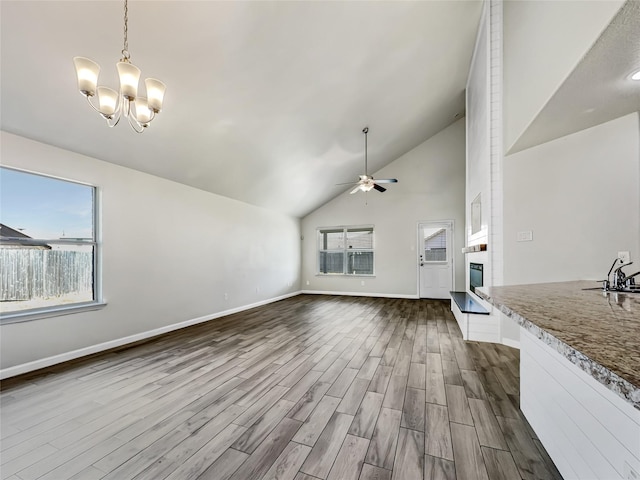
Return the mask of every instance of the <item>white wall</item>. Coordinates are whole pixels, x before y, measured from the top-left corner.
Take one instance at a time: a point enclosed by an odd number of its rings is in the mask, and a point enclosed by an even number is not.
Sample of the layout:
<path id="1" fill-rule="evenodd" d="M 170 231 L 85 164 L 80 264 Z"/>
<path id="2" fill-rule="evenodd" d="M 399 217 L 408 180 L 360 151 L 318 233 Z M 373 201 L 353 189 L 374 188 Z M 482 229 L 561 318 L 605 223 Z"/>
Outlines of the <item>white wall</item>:
<path id="1" fill-rule="evenodd" d="M 489 6 L 485 3 L 468 78 L 466 94 L 466 105 L 467 115 L 466 119 L 467 137 L 466 162 L 466 228 L 466 245 L 488 244 L 491 215 L 491 169 L 490 161 L 491 119 L 490 106 L 491 98 L 489 37 L 490 33 Z M 491 265 L 489 259 L 489 252 L 477 252 L 465 255 L 465 288 L 469 283 L 468 263 L 473 262 L 484 264 L 484 273 L 485 285 L 491 285 Z M 471 221 L 471 204 L 479 194 L 481 202 L 481 230 L 472 234 Z"/>
<path id="2" fill-rule="evenodd" d="M 363 293 L 394 296 L 417 297 L 417 223 L 422 222 L 453 219 L 455 232 L 455 288 L 464 288 L 464 260 L 460 251 L 464 245 L 465 139 L 465 122 L 461 119 L 373 175 L 378 178 L 394 177 L 400 180 L 398 184 L 388 186 L 387 192 L 382 193 L 373 191 L 365 195 L 361 193 L 351 195 L 344 193 L 302 219 L 303 240 L 302 253 L 302 289 L 311 291 Z M 373 224 L 375 228 L 375 277 L 317 276 L 317 248 L 316 229 L 320 227 Z"/>
<path id="3" fill-rule="evenodd" d="M 503 54 L 503 2 L 494 0 L 485 3 L 467 84 L 467 126 L 466 239 L 467 245 L 487 244 L 487 251 L 469 253 L 465 257 L 466 282 L 464 290 L 469 291 L 469 262 L 483 264 L 483 286 L 503 285 L 503 161 L 502 140 Z M 519 347 L 519 330 L 517 324 L 482 299 L 475 299 L 490 312 L 489 316 L 470 316 L 469 339 L 501 343 L 514 347 Z M 481 198 L 481 231 L 472 234 L 471 204 L 479 194 Z"/>
<path id="4" fill-rule="evenodd" d="M 298 291 L 300 286 L 300 220 L 149 175 L 2 132 L 1 152 L 3 165 L 92 184 L 98 186 L 102 195 L 103 291 L 107 306 L 100 310 L 1 326 L 1 369 L 62 354 L 221 312 L 262 302 Z"/>
<path id="5" fill-rule="evenodd" d="M 523 151 L 506 157 L 504 167 L 505 269 L 505 284 L 516 284 L 604 278 L 618 251 L 629 251 L 635 264 L 625 269 L 628 274 L 640 269 L 640 134 L 639 113 L 634 113 L 609 122 Z M 533 242 L 516 242 L 517 231 L 533 231 Z"/>
<path id="6" fill-rule="evenodd" d="M 505 92 L 504 113 L 504 132 L 505 152 L 509 150 L 595 42 L 623 4 L 625 0 L 585 1 L 563 0 L 544 1 L 512 0 L 504 2 L 504 85 Z"/>
<path id="7" fill-rule="evenodd" d="M 466 119 L 467 137 L 466 166 L 466 223 L 467 245 L 474 245 L 480 243 L 488 243 L 489 221 L 491 217 L 490 202 L 491 198 L 490 189 L 491 184 L 490 173 L 490 145 L 491 127 L 490 104 L 491 97 L 489 70 L 490 65 L 489 48 L 489 25 L 488 6 L 485 4 L 476 42 L 467 82 L 466 97 L 466 107 L 467 115 Z M 481 215 L 482 223 L 480 232 L 472 233 L 470 207 L 472 201 L 481 194 Z"/>

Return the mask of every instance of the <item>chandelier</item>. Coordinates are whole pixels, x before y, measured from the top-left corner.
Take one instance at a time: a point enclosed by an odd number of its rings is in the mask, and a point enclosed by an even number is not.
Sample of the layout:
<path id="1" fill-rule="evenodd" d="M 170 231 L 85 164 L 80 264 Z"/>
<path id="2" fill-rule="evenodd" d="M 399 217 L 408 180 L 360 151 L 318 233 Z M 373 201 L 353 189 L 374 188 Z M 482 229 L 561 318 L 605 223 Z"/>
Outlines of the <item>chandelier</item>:
<path id="1" fill-rule="evenodd" d="M 120 86 L 119 93 L 108 87 L 97 85 L 100 66 L 86 57 L 73 57 L 77 75 L 78 86 L 80 93 L 86 97 L 88 102 L 106 121 L 109 128 L 117 125 L 123 116 L 127 118 L 130 125 L 136 133 L 142 133 L 144 130 L 161 110 L 166 87 L 161 81 L 151 78 L 145 79 L 146 97 L 138 95 L 138 86 L 141 70 L 131 63 L 128 48 L 128 9 L 127 0 L 124 0 L 124 43 L 122 51 L 122 57 L 116 66 L 119 76 Z M 97 97 L 97 106 L 92 102 L 93 97 Z"/>

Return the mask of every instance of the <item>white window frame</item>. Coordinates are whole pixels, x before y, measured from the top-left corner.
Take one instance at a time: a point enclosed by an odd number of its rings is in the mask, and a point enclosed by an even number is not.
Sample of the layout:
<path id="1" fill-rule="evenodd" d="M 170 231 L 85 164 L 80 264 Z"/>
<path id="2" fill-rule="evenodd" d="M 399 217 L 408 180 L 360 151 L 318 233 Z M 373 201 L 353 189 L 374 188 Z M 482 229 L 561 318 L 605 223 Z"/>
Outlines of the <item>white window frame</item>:
<path id="1" fill-rule="evenodd" d="M 317 228 L 316 235 L 317 248 L 316 249 L 316 260 L 317 264 L 316 271 L 316 275 L 321 276 L 335 276 L 364 277 L 371 277 L 375 276 L 375 230 L 374 225 L 351 225 L 347 226 L 343 226 L 321 227 Z M 370 252 L 373 257 L 372 273 L 351 273 L 347 270 L 348 262 L 349 252 Z M 325 273 L 321 271 L 321 266 L 320 257 L 322 252 L 329 253 L 343 253 L 343 268 L 342 272 Z M 372 248 L 358 248 L 354 249 L 349 247 L 347 243 L 347 233 L 350 231 L 359 231 L 371 229 L 372 239 Z M 343 248 L 339 249 L 323 249 L 321 243 L 321 238 L 322 232 L 329 232 L 327 231 L 335 232 L 342 231 L 343 237 Z"/>
<path id="2" fill-rule="evenodd" d="M 425 257 L 421 261 L 422 263 L 433 264 L 447 264 L 450 260 L 451 254 L 450 250 L 451 240 L 447 237 L 449 236 L 446 227 L 440 229 L 445 232 L 445 252 L 446 258 L 443 260 L 427 260 L 426 258 L 425 243 L 424 238 L 421 245 L 421 254 Z"/>
<path id="3" fill-rule="evenodd" d="M 87 183 L 32 171 L 4 166 L 1 168 L 27 174 L 36 175 L 54 180 L 77 184 L 91 188 L 93 199 L 93 236 L 92 240 L 76 239 L 49 239 L 31 238 L 27 239 L 13 238 L 12 241 L 22 243 L 26 245 L 32 244 L 71 245 L 91 246 L 93 250 L 93 301 L 51 306 L 7 312 L 0 312 L 0 325 L 15 323 L 100 309 L 106 306 L 102 296 L 102 287 L 101 222 L 101 191 L 97 186 Z"/>

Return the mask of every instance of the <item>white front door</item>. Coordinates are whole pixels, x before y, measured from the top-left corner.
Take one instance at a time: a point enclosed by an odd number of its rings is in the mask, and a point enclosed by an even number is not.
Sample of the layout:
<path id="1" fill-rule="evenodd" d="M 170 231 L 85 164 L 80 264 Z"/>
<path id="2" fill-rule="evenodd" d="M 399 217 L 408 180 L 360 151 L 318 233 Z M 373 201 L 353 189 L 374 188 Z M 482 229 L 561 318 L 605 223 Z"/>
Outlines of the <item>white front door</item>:
<path id="1" fill-rule="evenodd" d="M 450 299 L 449 291 L 453 290 L 453 257 L 452 253 L 453 235 L 453 221 L 434 222 L 419 224 L 418 228 L 419 276 L 419 284 L 420 298 Z"/>

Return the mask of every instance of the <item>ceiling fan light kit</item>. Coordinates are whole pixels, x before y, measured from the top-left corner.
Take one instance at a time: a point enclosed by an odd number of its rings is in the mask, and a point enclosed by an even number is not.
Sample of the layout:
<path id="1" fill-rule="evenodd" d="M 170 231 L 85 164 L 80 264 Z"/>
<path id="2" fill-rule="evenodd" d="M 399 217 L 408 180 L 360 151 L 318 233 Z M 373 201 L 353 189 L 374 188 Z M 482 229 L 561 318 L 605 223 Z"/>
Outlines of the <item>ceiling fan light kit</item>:
<path id="1" fill-rule="evenodd" d="M 90 106 L 100 114 L 106 121 L 109 127 L 113 127 L 118 124 L 122 116 L 126 117 L 132 129 L 138 133 L 142 133 L 149 124 L 162 109 L 163 101 L 166 88 L 165 84 L 154 78 L 145 78 L 146 97 L 138 96 L 138 85 L 141 73 L 140 69 L 131 63 L 128 48 L 128 1 L 124 0 L 124 42 L 122 52 L 122 57 L 116 65 L 119 77 L 120 85 L 119 93 L 109 87 L 97 86 L 100 67 L 97 63 L 87 58 L 78 56 L 73 58 L 77 76 L 78 88 L 81 94 L 85 96 Z M 92 100 L 92 97 L 97 97 L 97 107 Z"/>
<path id="2" fill-rule="evenodd" d="M 337 185 L 356 185 L 350 192 L 351 195 L 359 191 L 368 192 L 374 189 L 382 193 L 387 190 L 379 184 L 388 183 L 397 183 L 398 179 L 374 179 L 372 176 L 368 175 L 368 152 L 367 137 L 369 129 L 367 126 L 362 131 L 365 136 L 365 172 L 363 175 L 359 175 L 359 180 L 355 184 L 351 182 Z"/>

